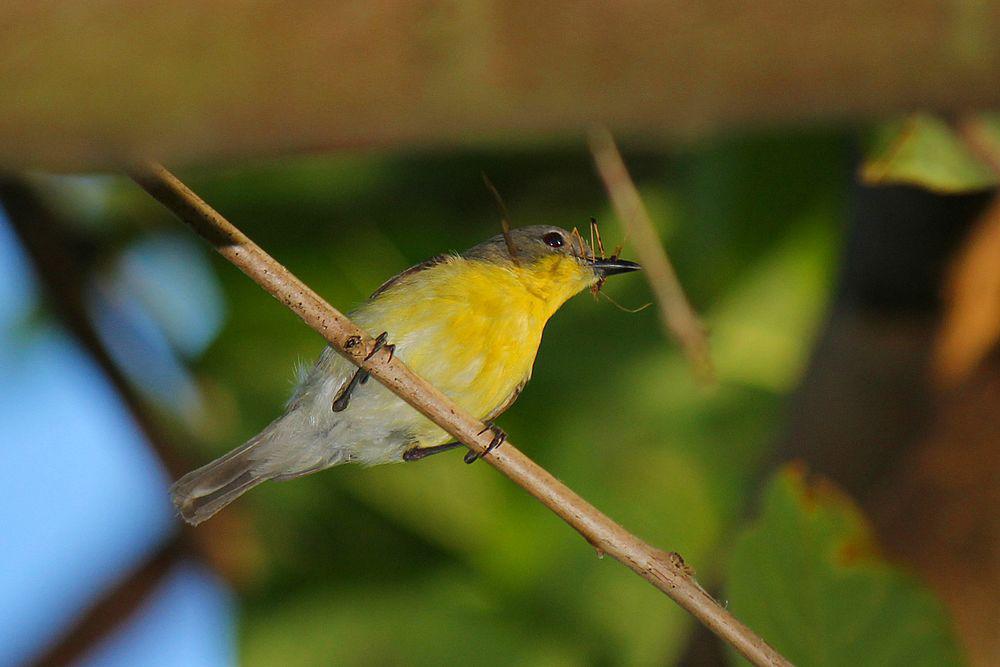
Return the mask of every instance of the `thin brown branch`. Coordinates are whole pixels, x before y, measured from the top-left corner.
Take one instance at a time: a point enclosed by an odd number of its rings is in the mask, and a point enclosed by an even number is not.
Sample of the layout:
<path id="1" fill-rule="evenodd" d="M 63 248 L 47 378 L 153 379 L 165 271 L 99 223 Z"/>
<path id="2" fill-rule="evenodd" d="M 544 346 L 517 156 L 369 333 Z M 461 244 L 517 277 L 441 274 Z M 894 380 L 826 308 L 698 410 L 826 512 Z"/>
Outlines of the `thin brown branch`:
<path id="1" fill-rule="evenodd" d="M 136 182 L 214 246 L 216 250 L 323 336 L 341 355 L 367 371 L 390 390 L 474 451 L 483 454 L 492 437 L 482 423 L 461 409 L 457 404 L 409 370 L 397 357 L 379 353 L 366 362 L 365 358 L 374 345 L 373 339 L 249 239 L 162 166 L 150 163 L 133 170 L 132 177 Z M 625 530 L 520 452 L 509 442 L 482 458 L 520 485 L 574 528 L 597 549 L 612 556 L 651 582 L 756 665 L 790 665 L 784 658 L 719 605 L 699 586 L 679 556 L 658 550 Z"/>
<path id="2" fill-rule="evenodd" d="M 633 242 L 633 247 L 648 279 L 660 308 L 661 319 L 667 332 L 678 340 L 701 378 L 710 382 L 714 376 L 707 338 L 702 324 L 688 301 L 680 283 L 635 185 L 629 174 L 611 134 L 605 127 L 592 128 L 589 137 L 591 151 L 597 168 L 619 217 Z"/>

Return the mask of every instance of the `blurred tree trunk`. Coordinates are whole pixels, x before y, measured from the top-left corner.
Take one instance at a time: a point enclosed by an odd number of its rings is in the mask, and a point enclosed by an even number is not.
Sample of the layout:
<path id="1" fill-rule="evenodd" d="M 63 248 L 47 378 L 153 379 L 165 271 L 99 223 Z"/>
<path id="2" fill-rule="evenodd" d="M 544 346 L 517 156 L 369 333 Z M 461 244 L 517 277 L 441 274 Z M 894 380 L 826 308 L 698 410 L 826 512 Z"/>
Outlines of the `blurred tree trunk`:
<path id="1" fill-rule="evenodd" d="M 134 158 L 152 156 L 172 164 L 349 147 L 419 146 L 561 137 L 578 140 L 588 124 L 601 121 L 623 136 L 633 133 L 664 140 L 737 126 L 858 119 L 918 108 L 953 111 L 1000 106 L 1000 3 L 873 0 L 836 5 L 776 0 L 740 4 L 720 0 L 610 3 L 591 2 L 457 1 L 344 3 L 223 0 L 209 3 L 180 0 L 65 2 L 9 0 L 0 6 L 0 167 L 61 169 L 112 168 Z"/>

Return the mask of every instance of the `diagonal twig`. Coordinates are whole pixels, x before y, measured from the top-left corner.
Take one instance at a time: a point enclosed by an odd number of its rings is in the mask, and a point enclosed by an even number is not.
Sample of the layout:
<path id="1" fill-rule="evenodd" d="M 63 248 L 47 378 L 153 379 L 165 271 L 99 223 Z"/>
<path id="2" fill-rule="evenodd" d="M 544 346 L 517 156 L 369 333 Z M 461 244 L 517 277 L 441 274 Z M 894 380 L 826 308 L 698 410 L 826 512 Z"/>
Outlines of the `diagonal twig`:
<path id="1" fill-rule="evenodd" d="M 142 187 L 210 243 L 217 251 L 324 337 L 338 353 L 365 370 L 387 388 L 474 451 L 483 456 L 493 436 L 480 422 L 435 388 L 409 370 L 397 357 L 381 353 L 365 359 L 375 344 L 373 339 L 286 269 L 159 164 L 146 163 L 133 169 L 130 176 Z M 734 617 L 701 588 L 679 555 L 658 550 L 621 527 L 508 443 L 482 458 L 545 504 L 599 550 L 613 556 L 662 591 L 756 665 L 791 665 L 782 656 Z"/>
<path id="2" fill-rule="evenodd" d="M 704 327 L 688 301 L 646 209 L 630 176 L 610 132 L 604 126 L 591 129 L 589 136 L 590 147 L 598 171 L 605 185 L 620 220 L 633 240 L 634 249 L 660 306 L 661 319 L 668 334 L 675 337 L 703 380 L 711 383 L 714 373 Z"/>

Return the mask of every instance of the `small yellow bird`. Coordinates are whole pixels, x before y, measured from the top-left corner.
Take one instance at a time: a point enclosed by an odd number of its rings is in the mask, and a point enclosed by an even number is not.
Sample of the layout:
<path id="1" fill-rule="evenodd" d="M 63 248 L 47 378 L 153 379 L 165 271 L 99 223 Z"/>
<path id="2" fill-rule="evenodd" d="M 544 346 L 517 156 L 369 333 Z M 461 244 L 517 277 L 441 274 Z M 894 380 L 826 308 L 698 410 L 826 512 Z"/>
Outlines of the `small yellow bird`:
<path id="1" fill-rule="evenodd" d="M 640 265 L 613 257 L 595 257 L 581 237 L 555 226 L 528 226 L 496 236 L 458 255 L 440 255 L 398 274 L 378 288 L 369 300 L 348 315 L 366 332 L 384 332 L 377 340 L 382 344 L 389 340 L 400 360 L 472 414 L 488 422 L 508 409 L 529 379 L 546 322 L 566 300 L 610 275 L 637 270 Z M 198 525 L 248 490 L 266 480 L 287 480 L 350 461 L 368 465 L 418 459 L 456 446 L 447 433 L 377 382 L 365 384 L 369 376 L 328 347 L 300 382 L 282 415 L 242 446 L 179 479 L 171 489 L 174 504 L 187 522 Z M 492 447 L 502 443 L 505 434 L 496 428 Z"/>

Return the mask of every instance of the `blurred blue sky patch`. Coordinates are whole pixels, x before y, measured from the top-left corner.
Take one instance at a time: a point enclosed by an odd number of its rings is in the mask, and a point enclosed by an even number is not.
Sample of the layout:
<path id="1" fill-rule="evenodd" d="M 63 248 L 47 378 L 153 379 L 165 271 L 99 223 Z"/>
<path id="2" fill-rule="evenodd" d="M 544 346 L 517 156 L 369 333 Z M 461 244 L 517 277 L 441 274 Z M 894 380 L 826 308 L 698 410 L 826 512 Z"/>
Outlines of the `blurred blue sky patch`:
<path id="1" fill-rule="evenodd" d="M 140 565 L 177 528 L 167 494 L 168 478 L 137 427 L 102 374 L 74 342 L 53 326 L 36 329 L 30 337 L 15 334 L 16 325 L 34 305 L 37 293 L 26 262 L 4 216 L 0 212 L 0 420 L 6 431 L 0 450 L 0 483 L 4 490 L 0 521 L 4 527 L 0 543 L 0 665 L 18 664 L 31 659 L 72 624 L 76 616 L 130 570 Z M 147 658 L 158 654 L 157 665 L 226 664 L 232 662 L 228 594 L 195 568 L 182 568 L 169 577 L 148 607 L 97 654 L 92 664 L 152 664 Z"/>
<path id="2" fill-rule="evenodd" d="M 191 563 L 185 563 L 175 568 L 154 594 L 121 631 L 99 646 L 81 663 L 87 667 L 159 667 L 163 666 L 208 667 L 235 664 L 231 597 L 221 583 L 202 567 Z"/>

